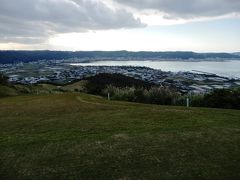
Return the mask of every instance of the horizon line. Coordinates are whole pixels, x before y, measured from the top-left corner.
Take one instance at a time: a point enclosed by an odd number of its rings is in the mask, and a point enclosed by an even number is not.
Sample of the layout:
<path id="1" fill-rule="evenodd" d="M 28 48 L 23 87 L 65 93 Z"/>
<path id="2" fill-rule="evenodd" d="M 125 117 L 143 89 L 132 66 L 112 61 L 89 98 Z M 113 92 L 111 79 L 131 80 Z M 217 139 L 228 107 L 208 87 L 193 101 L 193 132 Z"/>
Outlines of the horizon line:
<path id="1" fill-rule="evenodd" d="M 136 52 L 134 53 L 143 52 L 154 52 L 152 53 L 161 52 L 185 52 L 200 53 L 227 53 L 229 54 L 240 53 L 240 51 L 230 51 L 232 52 L 224 51 L 199 51 L 183 50 L 168 50 L 164 51 L 160 50 L 159 51 L 149 50 L 141 50 L 137 51 L 129 50 L 62 50 L 42 49 L 31 49 L 33 50 L 23 49 L 20 50 L 16 49 L 0 49 L 0 51 L 47 51 L 54 52 L 52 51 L 67 52 Z"/>

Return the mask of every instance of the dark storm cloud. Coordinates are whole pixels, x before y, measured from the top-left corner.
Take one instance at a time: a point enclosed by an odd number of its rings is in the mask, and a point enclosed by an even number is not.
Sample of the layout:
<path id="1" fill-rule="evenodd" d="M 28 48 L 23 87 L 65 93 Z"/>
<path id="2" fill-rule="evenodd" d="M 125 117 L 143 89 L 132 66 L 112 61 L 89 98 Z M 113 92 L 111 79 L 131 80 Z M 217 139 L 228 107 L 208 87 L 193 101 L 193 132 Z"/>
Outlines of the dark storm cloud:
<path id="1" fill-rule="evenodd" d="M 239 14 L 240 12 L 240 0 L 140 0 L 114 0 L 117 2 L 121 4 L 127 5 L 139 10 L 155 10 L 167 14 L 167 16 L 165 17 L 172 18 L 183 18 L 190 19 L 188 18 L 209 17 L 213 17 L 225 15 L 235 13 Z"/>
<path id="2" fill-rule="evenodd" d="M 123 9 L 117 9 L 113 10 L 103 3 L 105 1 L 87 0 L 0 0 L 0 42 L 16 42 L 31 43 L 43 41 L 48 38 L 50 34 L 73 32 L 81 32 L 89 30 L 108 29 L 131 28 L 144 26 L 139 19 L 134 18 L 133 14 Z"/>

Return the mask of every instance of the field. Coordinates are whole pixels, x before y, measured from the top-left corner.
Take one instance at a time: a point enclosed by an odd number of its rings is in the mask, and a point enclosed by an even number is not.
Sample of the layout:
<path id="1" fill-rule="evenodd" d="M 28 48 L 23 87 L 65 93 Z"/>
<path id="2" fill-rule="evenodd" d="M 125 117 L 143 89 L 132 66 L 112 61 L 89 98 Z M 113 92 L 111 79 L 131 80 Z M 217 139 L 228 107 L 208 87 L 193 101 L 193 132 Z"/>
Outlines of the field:
<path id="1" fill-rule="evenodd" d="M 62 94 L 53 94 L 9 97 L 0 99 L 0 179 L 232 179 L 240 179 L 240 111 L 234 110 L 177 107 L 137 104 L 133 103 L 109 101 L 99 97 L 78 93 L 64 93 Z"/>

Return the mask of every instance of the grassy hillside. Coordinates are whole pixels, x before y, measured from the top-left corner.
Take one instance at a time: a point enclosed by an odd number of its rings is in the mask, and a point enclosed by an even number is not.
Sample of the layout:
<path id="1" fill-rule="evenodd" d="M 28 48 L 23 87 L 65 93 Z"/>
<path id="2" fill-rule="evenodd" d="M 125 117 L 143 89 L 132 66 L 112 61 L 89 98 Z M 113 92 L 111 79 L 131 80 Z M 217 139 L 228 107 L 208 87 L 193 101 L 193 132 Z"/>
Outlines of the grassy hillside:
<path id="1" fill-rule="evenodd" d="M 61 86 L 50 84 L 40 84 L 26 85 L 20 84 L 10 85 L 1 85 L 0 83 L 0 98 L 3 97 L 16 96 L 23 95 L 27 95 L 52 94 L 59 94 L 65 92 L 74 92 L 78 91 L 79 92 L 86 91 L 85 88 L 87 81 L 82 80 L 82 81 L 72 83 L 72 84 L 63 85 Z"/>
<path id="2" fill-rule="evenodd" d="M 33 96 L 21 96 L 4 98 L 0 99 L 0 179 L 118 179 L 240 179 L 240 111 L 234 110 L 209 109 L 176 107 L 149 105 L 121 102 L 107 101 L 99 97 L 76 93 L 64 93 Z"/>
<path id="3" fill-rule="evenodd" d="M 45 94 L 50 94 L 66 92 L 85 92 L 93 94 L 101 94 L 102 91 L 109 85 L 113 85 L 117 87 L 140 87 L 149 88 L 155 85 L 151 83 L 150 83 L 130 77 L 119 74 L 113 74 L 101 73 L 103 74 L 98 74 L 94 76 L 89 77 L 79 81 L 73 82 L 66 84 L 48 84 L 44 83 L 34 84 L 17 84 L 1 83 L 1 80 L 0 83 L 0 98 L 3 97 L 22 95 Z"/>

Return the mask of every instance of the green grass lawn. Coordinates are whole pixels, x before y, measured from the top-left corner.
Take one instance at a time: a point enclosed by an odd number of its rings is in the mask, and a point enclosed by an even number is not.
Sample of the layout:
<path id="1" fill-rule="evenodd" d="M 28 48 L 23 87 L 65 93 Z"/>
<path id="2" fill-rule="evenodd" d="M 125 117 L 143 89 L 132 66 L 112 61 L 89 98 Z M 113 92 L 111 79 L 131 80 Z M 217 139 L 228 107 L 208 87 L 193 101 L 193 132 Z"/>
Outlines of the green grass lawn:
<path id="1" fill-rule="evenodd" d="M 84 94 L 71 93 L 67 94 L 10 97 L 0 99 L 0 179 L 225 179 L 240 179 L 240 111 L 231 110 L 175 107 L 138 104 L 122 102 L 107 101 L 101 98 Z"/>

